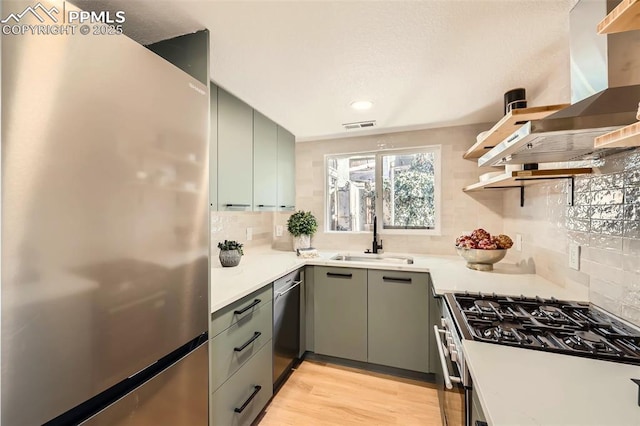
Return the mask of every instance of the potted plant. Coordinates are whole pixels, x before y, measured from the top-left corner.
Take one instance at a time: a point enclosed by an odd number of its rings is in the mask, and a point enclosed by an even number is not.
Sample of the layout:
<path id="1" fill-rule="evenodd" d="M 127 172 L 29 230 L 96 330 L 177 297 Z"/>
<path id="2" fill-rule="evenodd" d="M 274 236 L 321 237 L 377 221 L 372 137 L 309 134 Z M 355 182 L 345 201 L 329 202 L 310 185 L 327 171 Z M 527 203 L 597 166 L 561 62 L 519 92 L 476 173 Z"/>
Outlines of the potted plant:
<path id="1" fill-rule="evenodd" d="M 311 245 L 311 237 L 317 230 L 318 225 L 316 219 L 310 211 L 307 212 L 300 210 L 291 215 L 287 222 L 287 230 L 293 235 L 294 239 L 293 247 L 295 251 L 302 248 L 309 248 Z"/>
<path id="2" fill-rule="evenodd" d="M 219 256 L 220 262 L 223 267 L 233 267 L 238 265 L 241 259 L 241 256 L 244 254 L 242 248 L 244 246 L 236 241 L 230 240 L 224 240 L 224 242 L 219 242 L 217 246 L 220 250 Z"/>

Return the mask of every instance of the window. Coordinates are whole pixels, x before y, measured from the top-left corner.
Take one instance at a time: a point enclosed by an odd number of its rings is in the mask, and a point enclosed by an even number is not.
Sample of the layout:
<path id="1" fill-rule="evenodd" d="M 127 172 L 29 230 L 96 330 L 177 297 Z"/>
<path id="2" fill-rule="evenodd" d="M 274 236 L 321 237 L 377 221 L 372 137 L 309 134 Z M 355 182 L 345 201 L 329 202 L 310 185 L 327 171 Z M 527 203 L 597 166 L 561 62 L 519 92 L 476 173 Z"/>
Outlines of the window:
<path id="1" fill-rule="evenodd" d="M 367 232 L 372 230 L 373 218 L 377 216 L 379 230 L 390 232 L 407 232 L 412 230 L 428 234 L 438 234 L 440 226 L 439 219 L 440 191 L 440 146 L 434 146 L 408 150 L 326 156 L 326 167 L 327 187 L 326 191 L 327 231 Z"/>

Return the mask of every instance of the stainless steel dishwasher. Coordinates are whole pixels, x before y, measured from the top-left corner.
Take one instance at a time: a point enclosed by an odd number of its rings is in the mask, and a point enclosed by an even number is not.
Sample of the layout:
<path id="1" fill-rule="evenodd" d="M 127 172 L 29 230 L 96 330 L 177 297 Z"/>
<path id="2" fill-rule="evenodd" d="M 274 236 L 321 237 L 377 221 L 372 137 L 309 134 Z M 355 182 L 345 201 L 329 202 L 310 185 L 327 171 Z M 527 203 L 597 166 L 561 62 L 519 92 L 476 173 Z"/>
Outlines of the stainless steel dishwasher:
<path id="1" fill-rule="evenodd" d="M 300 295 L 301 275 L 300 271 L 294 271 L 274 282 L 273 325 L 273 377 L 274 391 L 280 387 L 287 376 L 291 368 L 298 359 L 300 344 Z"/>

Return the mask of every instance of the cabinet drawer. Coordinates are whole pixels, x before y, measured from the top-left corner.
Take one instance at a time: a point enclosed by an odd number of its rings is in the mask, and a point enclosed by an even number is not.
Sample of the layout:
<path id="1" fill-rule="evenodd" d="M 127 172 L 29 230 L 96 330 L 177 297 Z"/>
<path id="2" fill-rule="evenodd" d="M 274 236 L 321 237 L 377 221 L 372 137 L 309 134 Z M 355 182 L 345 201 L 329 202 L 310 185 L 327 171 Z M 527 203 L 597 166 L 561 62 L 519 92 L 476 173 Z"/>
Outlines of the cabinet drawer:
<path id="1" fill-rule="evenodd" d="M 251 315 L 244 317 L 212 339 L 211 353 L 212 353 L 211 389 L 216 390 L 234 373 L 253 356 L 272 338 L 272 302 L 265 304 Z"/>
<path id="2" fill-rule="evenodd" d="M 214 337 L 229 327 L 245 317 L 249 317 L 264 305 L 272 300 L 272 285 L 270 284 L 261 289 L 215 312 L 212 316 L 212 322 L 209 336 Z"/>
<path id="3" fill-rule="evenodd" d="M 269 341 L 245 364 L 226 382 L 213 394 L 211 401 L 210 418 L 213 426 L 229 426 L 250 425 L 265 406 L 272 395 L 272 353 L 271 342 Z"/>

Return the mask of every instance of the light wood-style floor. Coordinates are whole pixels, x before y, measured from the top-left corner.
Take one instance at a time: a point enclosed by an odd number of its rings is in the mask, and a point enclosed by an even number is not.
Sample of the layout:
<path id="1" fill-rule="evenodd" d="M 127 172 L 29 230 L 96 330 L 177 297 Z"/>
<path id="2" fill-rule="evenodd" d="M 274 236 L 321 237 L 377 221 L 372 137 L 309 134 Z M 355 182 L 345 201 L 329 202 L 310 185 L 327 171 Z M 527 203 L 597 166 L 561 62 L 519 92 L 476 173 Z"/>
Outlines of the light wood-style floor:
<path id="1" fill-rule="evenodd" d="M 359 425 L 386 425 L 421 426 L 442 425 L 436 388 L 432 384 L 375 373 L 314 361 L 304 361 L 292 374 L 266 409 L 266 413 L 259 423 L 260 426 Z"/>

